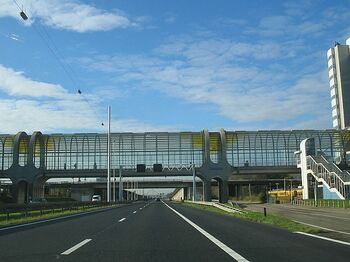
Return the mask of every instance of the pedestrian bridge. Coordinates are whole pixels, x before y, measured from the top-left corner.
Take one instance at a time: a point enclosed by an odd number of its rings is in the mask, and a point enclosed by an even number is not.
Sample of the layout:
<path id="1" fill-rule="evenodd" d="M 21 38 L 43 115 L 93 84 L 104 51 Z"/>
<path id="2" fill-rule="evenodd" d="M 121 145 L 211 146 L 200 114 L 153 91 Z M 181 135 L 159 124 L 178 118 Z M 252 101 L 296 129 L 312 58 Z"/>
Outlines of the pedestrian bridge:
<path id="1" fill-rule="evenodd" d="M 298 150 L 300 142 L 304 139 L 311 137 L 315 138 L 316 149 L 325 153 L 334 161 L 340 161 L 344 159 L 349 148 L 350 136 L 350 131 L 327 130 L 255 131 L 226 131 L 222 129 L 217 132 L 210 132 L 206 130 L 198 132 L 158 132 L 136 133 L 112 133 L 110 141 L 110 168 L 118 171 L 122 167 L 124 176 L 187 176 L 192 174 L 191 168 L 194 163 L 196 175 L 202 179 L 204 191 L 204 200 L 210 200 L 210 182 L 213 178 L 219 182 L 220 196 L 223 201 L 228 198 L 227 183 L 229 177 L 236 174 L 285 174 L 298 172 L 294 152 Z M 108 145 L 107 134 L 88 133 L 70 134 L 43 134 L 37 131 L 30 135 L 20 132 L 15 135 L 0 135 L 0 176 L 12 179 L 14 191 L 25 185 L 30 195 L 35 186 L 44 183 L 47 179 L 63 177 L 97 177 L 106 176 L 107 168 Z"/>

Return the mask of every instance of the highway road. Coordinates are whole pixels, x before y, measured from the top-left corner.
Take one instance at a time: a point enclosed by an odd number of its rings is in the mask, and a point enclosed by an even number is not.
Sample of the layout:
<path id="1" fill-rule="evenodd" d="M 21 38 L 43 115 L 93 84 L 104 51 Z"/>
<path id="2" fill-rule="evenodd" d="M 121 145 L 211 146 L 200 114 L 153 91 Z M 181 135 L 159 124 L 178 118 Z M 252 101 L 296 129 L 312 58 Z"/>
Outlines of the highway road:
<path id="1" fill-rule="evenodd" d="M 350 255 L 350 245 L 346 245 L 291 232 L 271 226 L 246 221 L 232 217 L 192 208 L 179 204 L 168 202 L 153 201 L 155 202 L 141 202 L 91 214 L 23 227 L 4 230 L 0 230 L 0 261 L 119 261 L 244 261 L 349 261 Z"/>

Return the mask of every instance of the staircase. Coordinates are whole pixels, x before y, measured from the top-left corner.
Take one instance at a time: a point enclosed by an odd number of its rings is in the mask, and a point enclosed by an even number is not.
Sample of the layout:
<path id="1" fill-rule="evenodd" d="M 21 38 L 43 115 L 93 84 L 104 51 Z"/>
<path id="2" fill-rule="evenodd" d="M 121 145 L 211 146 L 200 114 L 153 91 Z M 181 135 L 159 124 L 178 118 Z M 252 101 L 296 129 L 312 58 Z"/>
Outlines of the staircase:
<path id="1" fill-rule="evenodd" d="M 326 186 L 330 192 L 336 193 L 340 199 L 350 199 L 350 174 L 348 171 L 344 171 L 338 168 L 339 167 L 332 162 L 329 162 L 323 155 L 319 155 L 315 156 L 308 155 L 306 158 L 307 167 L 307 171 L 313 175 L 318 182 L 322 182 L 324 186 Z"/>

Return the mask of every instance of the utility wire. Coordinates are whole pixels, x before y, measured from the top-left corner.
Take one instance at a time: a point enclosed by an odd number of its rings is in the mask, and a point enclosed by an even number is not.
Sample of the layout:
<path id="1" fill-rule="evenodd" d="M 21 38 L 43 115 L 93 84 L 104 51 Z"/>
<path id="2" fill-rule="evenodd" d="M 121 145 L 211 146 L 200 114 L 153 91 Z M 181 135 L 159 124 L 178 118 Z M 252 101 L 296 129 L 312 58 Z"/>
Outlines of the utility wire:
<path id="1" fill-rule="evenodd" d="M 93 110 L 96 116 L 98 117 L 98 114 L 95 108 L 91 104 L 81 90 L 81 89 L 76 88 L 78 87 L 77 81 L 75 79 L 76 77 L 74 71 L 70 65 L 64 63 L 64 58 L 59 49 L 53 40 L 49 33 L 44 27 L 40 27 L 42 31 L 41 33 L 38 25 L 37 27 L 33 22 L 33 25 L 34 29 L 49 50 L 56 59 L 63 70 L 73 84 L 76 89 L 78 94 L 79 94 L 89 107 L 89 108 Z M 27 20 L 28 16 L 23 12 L 23 6 L 21 9 L 21 7 L 16 0 L 13 0 L 14 4 L 18 7 L 21 12 L 20 14 L 23 20 Z M 101 125 L 104 126 L 104 124 L 102 121 Z M 45 37 L 46 34 L 46 39 Z M 51 41 L 51 46 L 50 44 Z"/>
<path id="2" fill-rule="evenodd" d="M 22 11 L 23 11 L 19 4 L 18 4 L 16 0 L 13 0 L 14 4 L 17 5 L 18 8 Z"/>

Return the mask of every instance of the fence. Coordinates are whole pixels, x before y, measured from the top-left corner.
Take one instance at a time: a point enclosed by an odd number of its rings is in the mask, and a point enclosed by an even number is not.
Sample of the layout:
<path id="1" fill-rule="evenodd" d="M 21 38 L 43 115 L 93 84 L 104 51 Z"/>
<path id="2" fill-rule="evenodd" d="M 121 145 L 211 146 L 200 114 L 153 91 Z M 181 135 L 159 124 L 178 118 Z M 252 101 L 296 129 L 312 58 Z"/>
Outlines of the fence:
<path id="1" fill-rule="evenodd" d="M 63 213 L 84 211 L 93 208 L 110 206 L 114 204 L 103 202 L 83 202 L 85 203 L 77 202 L 71 202 L 69 203 L 49 203 L 41 204 L 19 205 L 8 205 L 0 208 L 0 224 L 5 224 L 10 223 L 15 220 L 20 220 L 21 222 L 47 216 L 65 214 Z"/>

